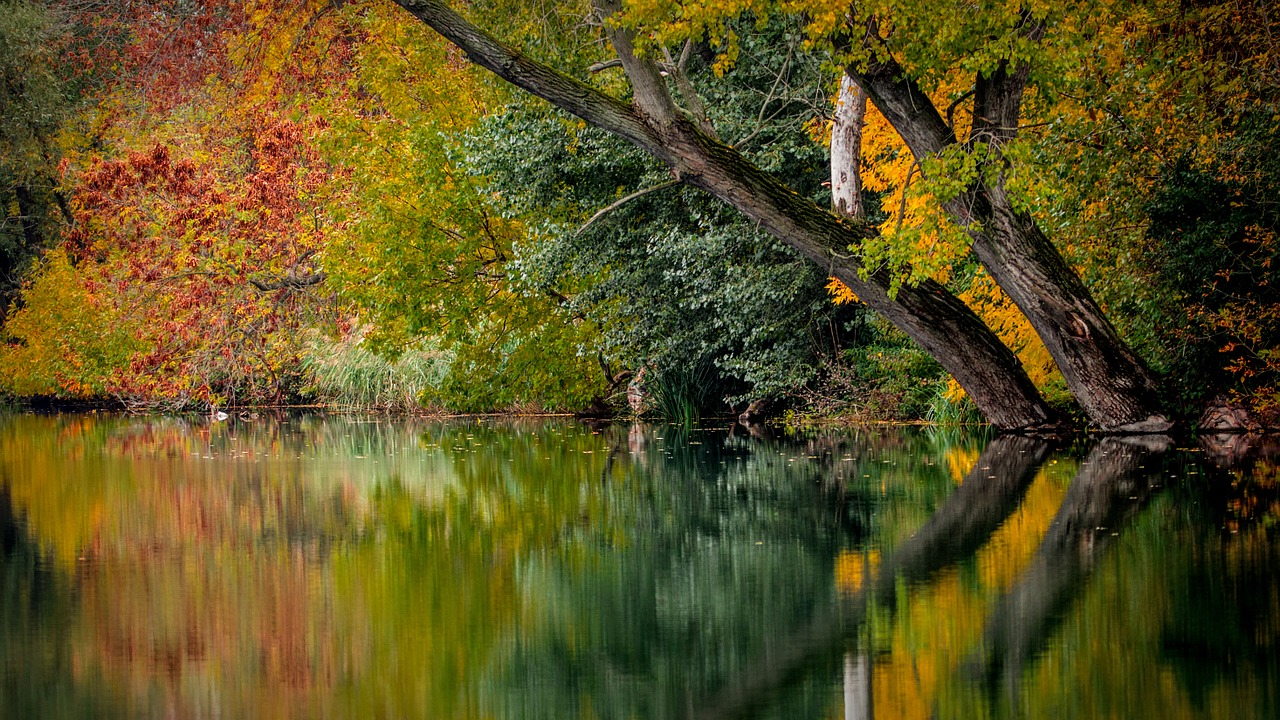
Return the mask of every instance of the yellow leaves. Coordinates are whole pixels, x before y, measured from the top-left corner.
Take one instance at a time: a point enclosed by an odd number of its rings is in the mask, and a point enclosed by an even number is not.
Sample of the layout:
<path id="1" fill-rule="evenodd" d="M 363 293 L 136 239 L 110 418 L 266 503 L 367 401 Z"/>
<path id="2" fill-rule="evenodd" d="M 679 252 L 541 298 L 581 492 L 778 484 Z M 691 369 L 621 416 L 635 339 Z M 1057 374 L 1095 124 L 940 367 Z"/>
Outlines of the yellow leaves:
<path id="1" fill-rule="evenodd" d="M 832 297 L 832 301 L 838 305 L 861 302 L 852 290 L 837 278 L 831 277 L 825 288 Z"/>
<path id="2" fill-rule="evenodd" d="M 123 366 L 134 345 L 121 325 L 122 319 L 88 291 L 83 274 L 72 265 L 63 249 L 48 252 L 43 266 L 30 284 L 22 292 L 23 307 L 12 312 L 5 325 L 5 335 L 19 343 L 0 342 L 0 390 L 23 396 L 46 395 L 65 397 L 91 397 L 103 394 L 104 385 L 113 371 Z"/>
<path id="3" fill-rule="evenodd" d="M 936 178 L 925 177 L 901 138 L 880 111 L 870 104 L 867 112 L 862 149 L 863 186 L 866 191 L 880 193 L 886 220 L 881 224 L 879 236 L 868 239 L 862 248 L 868 264 L 885 264 L 902 274 L 895 279 L 899 282 L 917 283 L 929 278 L 946 281 L 953 265 L 968 254 L 969 238 L 947 215 L 935 193 L 938 185 L 950 182 L 949 188 L 965 181 L 940 172 Z M 953 86 L 948 84 L 938 91 L 935 102 L 945 107 Z"/>
<path id="4" fill-rule="evenodd" d="M 1015 352 L 1031 380 L 1043 391 L 1048 385 L 1061 383 L 1061 376 L 1052 358 L 1030 323 L 1013 302 L 984 270 L 979 270 L 966 291 L 960 294 L 960 298 L 973 309 L 1007 346 Z M 957 386 L 948 390 L 959 390 Z"/>
<path id="5" fill-rule="evenodd" d="M 810 44 L 832 36 L 843 26 L 850 11 L 850 3 L 837 0 L 782 0 L 781 7 L 785 12 L 801 15 L 807 20 L 806 32 Z"/>
<path id="6" fill-rule="evenodd" d="M 627 0 L 618 23 L 636 31 L 638 46 L 642 50 L 679 45 L 689 39 L 706 41 L 718 52 L 712 70 L 718 75 L 725 73 L 736 63 L 739 51 L 739 37 L 729 26 L 729 22 L 749 12 L 761 19 L 767 18 L 771 4 L 761 0 L 632 0 Z"/>
<path id="7" fill-rule="evenodd" d="M 864 552 L 845 550 L 840 553 L 835 562 L 835 571 L 836 585 L 840 592 L 849 595 L 853 595 L 860 591 L 865 584 L 874 579 L 879 570 L 880 560 L 880 553 L 876 550 L 871 550 Z"/>

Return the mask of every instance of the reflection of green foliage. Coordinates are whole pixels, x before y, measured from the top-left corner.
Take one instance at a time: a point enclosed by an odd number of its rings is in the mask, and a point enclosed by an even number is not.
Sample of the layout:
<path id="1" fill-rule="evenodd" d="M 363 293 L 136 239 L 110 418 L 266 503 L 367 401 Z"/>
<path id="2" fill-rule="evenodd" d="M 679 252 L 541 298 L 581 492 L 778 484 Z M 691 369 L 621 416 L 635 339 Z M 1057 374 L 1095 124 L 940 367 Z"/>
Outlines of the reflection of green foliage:
<path id="1" fill-rule="evenodd" d="M 775 439 L 683 425 L 585 426 L 568 420 L 398 421 L 359 417 L 245 417 L 212 424 L 205 418 L 0 416 L 0 589 L 21 602 L 0 604 L 0 659 L 6 658 L 5 707 L 27 707 L 36 715 L 155 715 L 166 709 L 193 716 L 213 696 L 225 713 L 248 716 L 545 717 L 679 717 L 779 651 L 856 582 L 849 559 L 891 559 L 948 499 L 987 439 L 958 429 L 806 430 Z M 939 717 L 1132 716 L 1153 708 L 1171 717 L 1222 713 L 1239 706 L 1265 717 L 1275 704 L 1276 596 L 1273 477 L 1252 484 L 1179 481 L 1110 542 L 1037 657 L 1022 672 L 1018 698 L 973 682 L 962 661 L 976 653 L 992 607 L 1034 552 L 1076 467 L 1069 454 L 1052 458 L 1015 511 L 977 554 L 913 583 L 889 583 L 891 602 L 874 604 L 862 631 L 879 689 L 901 685 L 911 667 Z M 843 649 L 839 628 L 831 629 L 831 652 L 795 668 L 792 681 L 769 693 L 759 717 L 831 716 L 839 696 L 832 661 Z M 1230 665 L 1187 664 L 1188 649 L 1231 656 Z M 877 695 L 878 711 L 891 713 L 895 698 Z"/>
<path id="2" fill-rule="evenodd" d="M 119 714 L 117 692 L 97 676 L 77 677 L 73 667 L 74 650 L 72 638 L 63 632 L 77 614 L 74 580 L 52 566 L 47 555 L 27 536 L 23 518 L 15 513 L 7 487 L 0 487 L 0 648 L 0 666 L 6 669 L 0 681 L 0 706 L 7 716 L 27 718 L 88 718 Z"/>
<path id="3" fill-rule="evenodd" d="M 1275 542 L 1262 533 L 1246 534 L 1226 548 L 1198 543 L 1171 580 L 1179 586 L 1198 590 L 1184 594 L 1174 606 L 1161 631 L 1159 643 L 1161 658 L 1175 669 L 1196 710 L 1205 710 L 1214 700 L 1214 691 L 1224 683 L 1231 685 L 1249 684 L 1251 675 L 1274 682 L 1280 681 L 1280 618 L 1276 617 L 1275 609 L 1280 601 L 1280 585 L 1275 572 L 1280 556 Z M 1274 704 L 1278 701 L 1274 696 L 1266 700 Z"/>

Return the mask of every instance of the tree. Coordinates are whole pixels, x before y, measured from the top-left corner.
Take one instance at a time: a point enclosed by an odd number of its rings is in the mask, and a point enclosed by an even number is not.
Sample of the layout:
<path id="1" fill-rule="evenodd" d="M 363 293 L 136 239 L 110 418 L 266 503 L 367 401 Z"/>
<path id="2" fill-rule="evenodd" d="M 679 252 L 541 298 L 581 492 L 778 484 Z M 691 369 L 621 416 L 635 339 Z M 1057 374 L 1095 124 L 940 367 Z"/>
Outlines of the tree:
<path id="1" fill-rule="evenodd" d="M 1051 414 L 1013 355 L 965 305 L 936 281 L 898 284 L 887 270 L 865 268 L 846 252 L 872 233 L 867 227 L 843 221 L 798 195 L 707 132 L 708 126 L 677 105 L 664 73 L 652 59 L 654 40 L 637 48 L 637 21 L 613 1 L 596 4 L 605 32 L 630 80 L 632 103 L 628 104 L 532 60 L 499 42 L 438 0 L 407 0 L 398 3 L 467 52 L 470 59 L 510 82 L 640 146 L 671 167 L 676 179 L 714 194 L 829 271 L 857 295 L 933 354 L 967 391 L 991 421 L 1002 428 L 1030 427 L 1047 421 Z M 1119 339 L 1078 279 L 1026 214 L 1017 212 L 1000 183 L 975 181 L 963 184 L 947 208 L 984 224 L 963 223 L 981 236 L 974 241 L 978 255 L 1037 327 L 1091 419 L 1106 430 L 1141 431 L 1168 427 L 1156 404 L 1150 375 Z M 957 144 L 938 111 L 892 55 L 893 48 L 872 47 L 881 52 L 847 68 L 891 121 L 919 158 L 928 158 Z M 1023 63 L 1010 54 L 978 72 L 975 93 L 982 108 L 978 134 L 992 145 L 1013 137 L 1027 74 Z M 1029 16 L 1017 30 L 1034 40 L 1045 28 Z M 686 40 L 699 34 L 686 30 Z"/>
<path id="2" fill-rule="evenodd" d="M 993 278 L 1021 309 L 1046 345 L 1086 414 L 1105 429 L 1158 432 L 1171 427 L 1160 408 L 1153 376 L 1119 336 L 1079 278 L 1006 185 L 1006 164 L 1001 158 L 1004 147 L 1016 139 L 1032 65 L 1027 58 L 1049 29 L 1050 17 L 1021 7 L 1013 14 L 994 6 L 981 8 L 988 15 L 974 23 L 1012 45 L 1009 51 L 979 54 L 972 77 L 973 119 L 968 137 L 961 143 L 953 123 L 948 123 L 916 79 L 931 67 L 912 72 L 894 58 L 927 21 L 916 23 L 910 17 L 891 23 L 906 13 L 892 14 L 888 5 L 862 11 L 851 20 L 855 37 L 861 36 L 862 49 L 847 68 L 900 135 L 919 164 L 926 167 L 933 158 L 945 158 L 955 148 L 965 161 L 981 156 L 970 175 L 959 174 L 956 191 L 941 197 L 947 212 L 970 236 L 974 253 Z M 888 25 L 907 30 L 888 39 L 881 34 L 880 27 Z"/>
<path id="3" fill-rule="evenodd" d="M 41 4 L 19 0 L 0 1 L 0 120 L 0 321 L 6 316 L 8 305 L 33 261 L 49 244 L 59 219 L 59 208 L 65 212 L 65 202 L 57 187 L 58 155 L 53 138 L 71 106 L 70 91 L 58 63 L 57 44 L 64 31 L 55 12 Z"/>
<path id="4" fill-rule="evenodd" d="M 526 96 L 473 129 L 465 145 L 467 170 L 478 175 L 504 215 L 518 217 L 529 233 L 516 245 L 509 277 L 530 291 L 560 297 L 570 317 L 583 317 L 597 328 L 594 342 L 615 380 L 625 381 L 641 370 L 658 408 L 699 406 L 704 411 L 723 412 L 726 398 L 735 406 L 792 395 L 815 378 L 822 363 L 868 337 L 866 318 L 873 314 L 859 305 L 833 305 L 825 289 L 826 273 L 715 198 L 672 181 L 663 165 L 623 140 Z M 801 25 L 793 19 L 775 18 L 744 42 L 741 60 L 713 86 L 702 86 L 705 116 L 727 135 L 747 140 L 737 143 L 747 157 L 784 179 L 801 194 L 826 203 L 827 151 L 813 140 L 815 108 L 826 109 L 826 94 L 815 81 L 822 69 L 817 59 L 790 54 L 787 40 L 795 38 Z M 928 392 L 935 388 L 914 377 L 910 382 Z M 699 397 L 674 398 L 681 387 Z M 691 73 L 702 61 L 687 60 Z"/>

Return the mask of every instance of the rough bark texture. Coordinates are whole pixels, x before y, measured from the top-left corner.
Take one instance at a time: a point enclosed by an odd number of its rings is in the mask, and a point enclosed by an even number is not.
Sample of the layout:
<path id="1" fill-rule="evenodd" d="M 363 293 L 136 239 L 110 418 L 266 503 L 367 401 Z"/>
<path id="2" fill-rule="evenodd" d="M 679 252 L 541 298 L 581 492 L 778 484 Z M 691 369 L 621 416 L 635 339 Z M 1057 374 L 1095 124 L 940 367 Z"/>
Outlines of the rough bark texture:
<path id="1" fill-rule="evenodd" d="M 1032 324 L 1062 372 L 1067 384 L 1090 419 L 1104 430 L 1118 432 L 1162 432 L 1171 426 L 1160 407 L 1153 377 L 1143 363 L 1128 348 L 1077 275 L 1029 215 L 1015 210 L 1002 186 L 980 182 L 945 206 L 949 213 L 972 236 L 974 254 Z M 919 160 L 958 143 L 956 135 L 921 88 L 891 59 L 873 59 L 866 68 L 851 67 L 847 70 L 865 90 Z M 974 92 L 974 120 L 970 142 L 985 142 L 997 147 L 1015 136 L 1028 69 L 1025 65 L 1012 70 L 1003 65 L 990 75 L 977 77 Z"/>
<path id="2" fill-rule="evenodd" d="M 862 199 L 862 187 L 860 175 L 860 154 L 867 102 L 867 95 L 848 74 L 843 74 L 834 114 L 830 150 L 832 205 L 837 214 L 859 219 L 865 217 L 865 210 Z"/>
<path id="3" fill-rule="evenodd" d="M 631 36 L 626 30 L 606 29 L 633 86 L 634 108 L 509 49 L 452 10 L 443 0 L 396 0 L 399 4 L 466 52 L 470 60 L 514 84 L 603 129 L 625 138 L 668 165 L 678 179 L 711 193 L 756 221 L 760 226 L 845 283 L 860 299 L 907 333 L 942 364 L 966 390 L 991 423 L 1002 429 L 1034 428 L 1050 422 L 1053 416 L 1016 358 L 966 305 L 943 287 L 931 282 L 900 290 L 896 299 L 888 297 L 889 276 L 882 272 L 863 280 L 859 275 L 860 264 L 847 250 L 873 231 L 860 223 L 844 223 L 749 162 L 738 152 L 699 129 L 695 121 L 678 109 L 656 65 L 633 54 Z M 606 15 L 614 9 L 613 0 L 603 0 L 599 6 Z"/>

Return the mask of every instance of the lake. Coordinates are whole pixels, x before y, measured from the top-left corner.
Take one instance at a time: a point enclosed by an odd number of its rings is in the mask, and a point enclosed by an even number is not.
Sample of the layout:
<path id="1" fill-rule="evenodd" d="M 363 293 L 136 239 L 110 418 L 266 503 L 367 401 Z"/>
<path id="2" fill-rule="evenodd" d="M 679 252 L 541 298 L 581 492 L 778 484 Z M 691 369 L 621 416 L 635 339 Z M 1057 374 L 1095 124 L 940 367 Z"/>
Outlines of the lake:
<path id="1" fill-rule="evenodd" d="M 569 419 L 407 420 L 360 416 L 238 415 L 229 418 L 0 414 L 0 715 L 6 718 L 945 718 L 1280 717 L 1280 455 L 1272 443 L 1230 437 L 1054 440 L 997 436 L 981 430 L 886 428 L 808 431 L 632 424 L 589 425 Z"/>

